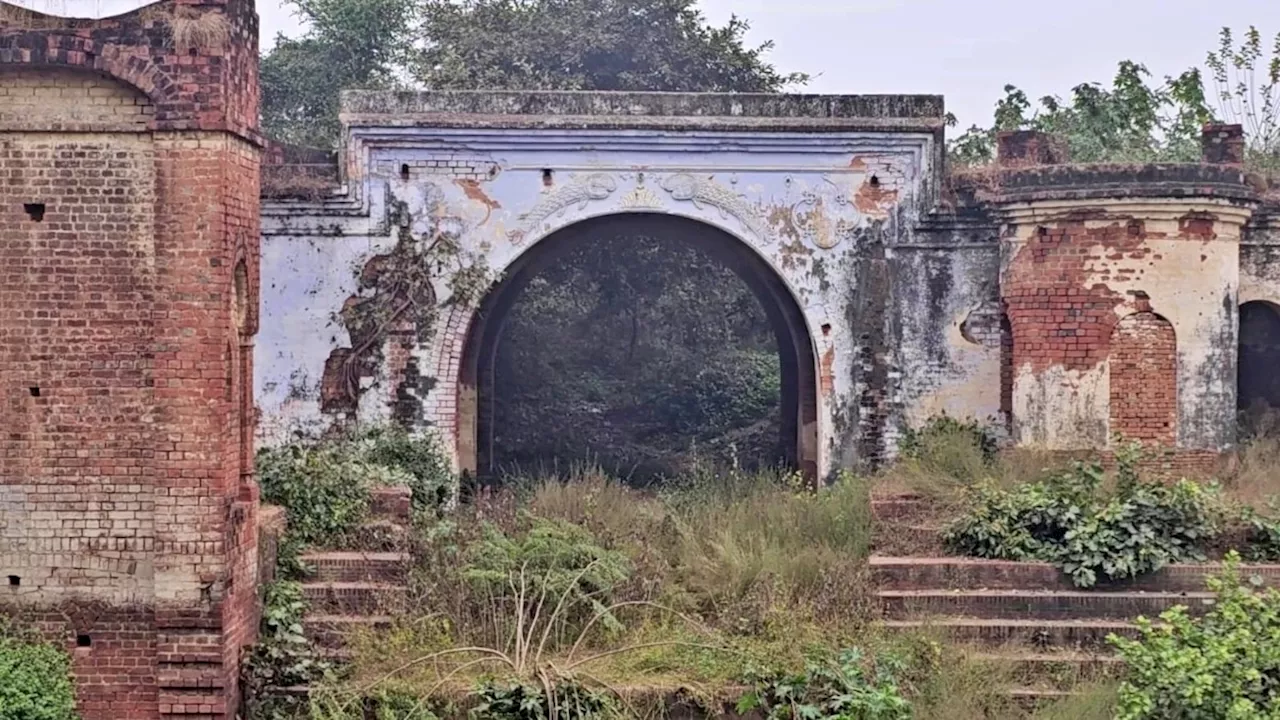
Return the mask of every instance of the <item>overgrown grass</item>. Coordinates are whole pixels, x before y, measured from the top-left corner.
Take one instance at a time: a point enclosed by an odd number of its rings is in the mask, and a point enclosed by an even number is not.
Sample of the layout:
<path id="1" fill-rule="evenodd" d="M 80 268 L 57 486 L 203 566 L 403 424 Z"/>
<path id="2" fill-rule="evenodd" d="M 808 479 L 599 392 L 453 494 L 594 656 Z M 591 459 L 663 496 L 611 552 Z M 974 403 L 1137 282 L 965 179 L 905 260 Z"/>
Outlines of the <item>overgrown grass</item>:
<path id="1" fill-rule="evenodd" d="M 961 421 L 942 416 L 908 433 L 903 441 L 899 460 L 880 474 L 876 481 L 876 490 L 881 493 L 916 495 L 928 500 L 939 511 L 944 512 L 962 505 L 968 493 L 979 484 L 1007 488 L 1034 481 L 1063 466 L 1063 461 L 1039 452 L 1023 449 L 997 450 L 994 432 L 977 421 Z"/>
<path id="2" fill-rule="evenodd" d="M 710 472 L 673 482 L 660 492 L 635 490 L 590 467 L 579 467 L 567 477 L 518 481 L 508 489 L 485 493 L 422 532 L 415 549 L 419 567 L 412 579 L 413 612 L 400 617 L 391 630 L 353 639 L 354 659 L 348 691 L 431 694 L 442 702 L 463 702 L 474 688 L 491 680 L 511 680 L 542 688 L 575 681 L 615 695 L 618 688 L 682 689 L 712 704 L 756 668 L 794 669 L 862 642 L 872 613 L 865 563 L 870 541 L 869 486 L 851 475 L 816 491 L 794 475 L 776 473 Z"/>
<path id="3" fill-rule="evenodd" d="M 1117 690 L 1116 684 L 1112 682 L 1093 682 L 1074 688 L 1072 695 L 1039 709 L 1033 716 L 1033 720 L 1113 720 L 1116 716 Z"/>

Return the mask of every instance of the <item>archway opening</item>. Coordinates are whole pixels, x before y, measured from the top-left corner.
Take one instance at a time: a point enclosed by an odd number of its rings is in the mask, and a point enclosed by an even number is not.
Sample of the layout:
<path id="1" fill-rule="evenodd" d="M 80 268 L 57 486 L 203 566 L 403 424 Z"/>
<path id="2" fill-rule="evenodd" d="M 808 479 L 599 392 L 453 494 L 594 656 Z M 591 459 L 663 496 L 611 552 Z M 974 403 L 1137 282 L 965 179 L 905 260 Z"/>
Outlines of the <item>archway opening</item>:
<path id="1" fill-rule="evenodd" d="M 1273 416 L 1280 410 L 1280 306 L 1264 301 L 1245 302 L 1239 309 L 1239 340 L 1237 390 L 1238 407 L 1242 412 L 1243 431 L 1246 436 L 1260 430 L 1256 425 L 1264 422 L 1269 426 L 1274 424 Z"/>
<path id="2" fill-rule="evenodd" d="M 774 269 L 738 238 L 698 221 L 668 215 L 623 213 L 584 221 L 553 233 L 525 252 L 484 299 L 468 332 L 459 373 L 458 446 L 461 468 L 484 479 L 516 469 L 527 472 L 562 470 L 576 462 L 594 462 L 639 484 L 678 474 L 694 464 L 730 460 L 747 465 L 783 466 L 817 477 L 817 374 L 813 341 L 797 302 Z"/>

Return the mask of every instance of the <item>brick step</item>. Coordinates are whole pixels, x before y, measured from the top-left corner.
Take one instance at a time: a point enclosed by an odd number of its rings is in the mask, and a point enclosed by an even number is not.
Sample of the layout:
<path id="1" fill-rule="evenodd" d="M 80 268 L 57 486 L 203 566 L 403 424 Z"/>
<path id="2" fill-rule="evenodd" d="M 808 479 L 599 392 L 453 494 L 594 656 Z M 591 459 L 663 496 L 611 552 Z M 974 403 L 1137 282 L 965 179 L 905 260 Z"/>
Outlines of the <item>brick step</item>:
<path id="1" fill-rule="evenodd" d="M 309 641 L 319 647 L 338 649 L 344 647 L 349 636 L 354 633 L 379 630 L 389 628 L 394 621 L 394 617 L 390 615 L 363 616 L 359 615 L 328 615 L 308 614 L 304 619 L 304 632 Z"/>
<path id="2" fill-rule="evenodd" d="M 1093 682 L 1115 678 L 1124 673 L 1126 665 L 1122 658 L 1109 651 L 1088 652 L 1072 651 L 1037 651 L 1013 647 L 1007 647 L 988 652 L 968 653 L 968 659 L 1009 671 L 1010 682 L 1025 687 L 1042 687 L 1052 689 L 1069 689 L 1085 682 Z"/>
<path id="3" fill-rule="evenodd" d="M 886 590 L 915 590 L 944 589 L 953 590 L 1006 589 L 1074 591 L 1078 590 L 1059 568 L 1049 563 L 1019 562 L 953 557 L 930 558 L 873 556 L 868 560 L 876 586 Z M 1192 592 L 1205 590 L 1205 579 L 1221 571 L 1220 563 L 1170 565 L 1159 571 L 1121 582 L 1098 586 L 1097 591 L 1112 590 L 1170 592 Z M 1266 586 L 1280 585 L 1280 565 L 1246 565 L 1242 571 L 1247 576 L 1256 576 Z"/>
<path id="4" fill-rule="evenodd" d="M 1008 694 L 1018 706 L 1030 712 L 1074 696 L 1076 693 L 1067 690 L 1017 687 L 1008 690 Z"/>
<path id="5" fill-rule="evenodd" d="M 226 712 L 227 698 L 222 694 L 208 690 L 195 690 L 191 691 L 177 690 L 161 690 L 158 694 L 159 715 L 163 718 L 189 716 L 223 716 Z"/>
<path id="6" fill-rule="evenodd" d="M 942 555 L 947 551 L 942 540 L 943 528 L 933 525 L 906 523 L 894 523 L 889 525 L 874 525 L 871 539 L 872 551 L 878 556 L 891 557 L 913 557 Z"/>
<path id="7" fill-rule="evenodd" d="M 307 582 L 302 584 L 303 594 L 308 604 L 308 612 L 320 615 L 362 614 L 366 615 L 393 614 L 403 611 L 407 600 L 407 588 L 400 584 L 362 581 L 358 582 Z"/>
<path id="8" fill-rule="evenodd" d="M 1214 599 L 1213 593 L 1203 592 L 1166 593 L 1162 592 L 1046 591 L 1026 590 L 884 590 L 877 593 L 886 617 L 897 620 L 944 615 L 987 618 L 1040 619 L 1057 620 L 1095 618 L 1132 618 L 1141 615 L 1154 619 L 1160 612 L 1177 605 L 1186 605 L 1192 613 L 1200 613 L 1208 609 L 1205 601 Z"/>
<path id="9" fill-rule="evenodd" d="M 367 581 L 402 582 L 406 579 L 411 561 L 411 554 L 401 552 L 347 551 L 317 551 L 303 554 L 300 558 L 311 570 L 313 579 L 325 582 L 352 582 Z"/>
<path id="10" fill-rule="evenodd" d="M 387 486 L 373 488 L 370 497 L 370 514 L 373 518 L 408 524 L 411 518 L 411 502 L 412 492 L 408 486 Z"/>
<path id="11" fill-rule="evenodd" d="M 919 495 L 907 494 L 900 495 L 886 495 L 873 497 L 871 501 L 871 511 L 873 522 L 879 523 L 896 522 L 915 520 L 928 515 L 931 510 L 931 505 Z"/>
<path id="12" fill-rule="evenodd" d="M 1132 623 L 1106 620 L 1025 620 L 952 617 L 923 620 L 885 620 L 879 625 L 886 631 L 900 633 L 937 633 L 956 643 L 999 647 L 1014 645 L 1027 647 L 1105 649 L 1110 647 L 1105 638 L 1112 633 L 1125 637 L 1137 637 L 1137 629 Z"/>
<path id="13" fill-rule="evenodd" d="M 365 522 L 355 529 L 345 534 L 342 546 L 342 550 L 365 552 L 402 552 L 409 547 L 412 540 L 412 530 L 405 524 L 383 519 L 373 519 Z"/>

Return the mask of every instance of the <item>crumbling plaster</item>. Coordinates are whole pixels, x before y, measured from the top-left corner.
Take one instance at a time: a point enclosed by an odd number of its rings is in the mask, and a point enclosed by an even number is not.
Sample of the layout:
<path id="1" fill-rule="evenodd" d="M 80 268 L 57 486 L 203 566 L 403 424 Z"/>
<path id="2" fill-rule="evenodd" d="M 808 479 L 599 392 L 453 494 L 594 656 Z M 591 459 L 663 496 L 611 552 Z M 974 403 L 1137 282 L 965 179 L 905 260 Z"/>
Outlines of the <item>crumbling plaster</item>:
<path id="1" fill-rule="evenodd" d="M 399 96 L 377 100 L 348 94 L 347 123 L 347 193 L 322 203 L 270 204 L 264 214 L 263 330 L 258 341 L 256 392 L 263 417 L 261 441 L 278 442 L 298 430 L 315 430 L 332 421 L 320 408 L 320 383 L 329 353 L 352 343 L 335 314 L 359 289 L 357 277 L 369 259 L 390 250 L 395 220 L 403 218 L 415 238 L 443 231 L 458 238 L 462 249 L 496 276 L 546 236 L 589 218 L 630 213 L 663 213 L 689 218 L 729 233 L 774 268 L 802 313 L 823 383 L 819 398 L 819 473 L 857 458 L 858 424 L 849 420 L 866 413 L 856 367 L 867 325 L 885 328 L 885 317 L 851 319 L 850 309 L 858 290 L 857 258 L 870 246 L 894 245 L 929 210 L 937 171 L 939 119 L 841 119 L 826 116 L 831 105 L 781 101 L 764 120 L 730 116 L 643 117 L 625 112 L 564 128 L 565 119 L 530 124 L 528 115 L 403 114 L 406 102 L 416 108 L 433 101 Z M 426 342 L 413 350 L 421 372 L 435 380 L 421 401 L 421 424 L 434 427 L 453 450 L 458 448 L 459 365 L 473 309 L 454 305 L 440 312 Z M 363 421 L 386 418 L 398 381 L 384 370 L 365 381 L 358 414 Z M 447 272 L 436 279 L 436 296 L 443 300 L 452 295 Z M 641 98 L 667 113 L 671 95 Z"/>
<path id="2" fill-rule="evenodd" d="M 1012 228 L 1003 243 L 1003 286 L 1059 282 L 1074 286 L 1079 296 L 1092 295 L 1111 304 L 1115 322 L 1146 307 L 1172 323 L 1177 339 L 1178 448 L 1221 451 L 1234 444 L 1235 368 L 1241 230 L 1252 208 L 1232 201 L 1203 198 L 1091 200 L 1087 202 L 1045 201 L 1012 205 L 1005 209 Z M 1095 362 L 1045 363 L 1018 359 L 1014 368 L 1013 407 L 1015 439 L 1022 445 L 1052 450 L 1075 450 L 1108 446 L 1117 430 L 1109 423 L 1110 369 L 1106 351 L 1110 325 Z M 1044 227 L 1066 227 L 1078 263 L 1043 262 L 1032 257 L 1037 237 Z"/>
<path id="3" fill-rule="evenodd" d="M 1274 205 L 1261 208 L 1255 215 L 1246 229 L 1241 243 L 1240 256 L 1239 304 L 1255 301 L 1266 301 L 1280 306 L 1280 206 Z"/>
<path id="4" fill-rule="evenodd" d="M 651 212 L 685 217 L 728 233 L 772 268 L 801 314 L 814 359 L 819 472 L 892 458 L 901 430 L 941 413 L 998 422 L 1020 444 L 1058 451 L 1105 447 L 1112 441 L 1109 332 L 1122 317 L 1148 308 L 1171 324 L 1176 338 L 1177 446 L 1187 451 L 1219 451 L 1233 444 L 1238 303 L 1254 299 L 1280 300 L 1280 240 L 1273 207 L 1256 212 L 1257 194 L 1231 162 L 1156 166 L 1072 166 L 1048 156 L 965 176 L 942 181 L 942 107 L 939 98 L 502 92 L 346 93 L 344 99 L 343 187 L 324 202 L 280 201 L 264 204 L 264 322 L 257 353 L 260 442 L 272 443 L 346 419 L 377 420 L 410 412 L 413 425 L 435 430 L 458 459 L 475 454 L 475 389 L 460 383 L 475 306 L 444 303 L 418 343 L 384 344 L 375 367 L 361 375 L 358 405 L 336 413 L 320 403 L 327 360 L 353 344 L 338 313 L 369 294 L 364 275 L 404 237 L 456 237 L 460 254 L 495 278 L 547 236 L 591 218 Z M 1038 295 L 1062 292 L 1061 308 L 1093 316 L 1077 350 L 1070 316 L 1037 318 Z M 1046 226 L 1074 250 L 1024 250 Z M 453 269 L 433 278 L 436 299 L 451 298 Z M 1010 300 L 1029 312 L 1014 320 Z M 1052 267 L 1029 259 L 1047 251 Z"/>

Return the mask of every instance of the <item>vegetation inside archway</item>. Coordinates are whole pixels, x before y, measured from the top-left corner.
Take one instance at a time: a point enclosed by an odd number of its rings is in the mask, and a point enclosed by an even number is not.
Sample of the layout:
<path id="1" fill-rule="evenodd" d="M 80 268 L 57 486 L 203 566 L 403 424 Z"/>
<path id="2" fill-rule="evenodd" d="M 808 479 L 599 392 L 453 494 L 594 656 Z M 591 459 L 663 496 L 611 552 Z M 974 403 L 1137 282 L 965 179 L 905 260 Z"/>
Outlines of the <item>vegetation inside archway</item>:
<path id="1" fill-rule="evenodd" d="M 736 461 L 748 466 L 773 465 L 780 457 L 780 367 L 778 350 L 768 318 L 748 286 L 726 266 L 683 238 L 614 231 L 586 237 L 530 280 L 509 312 L 497 343 L 491 399 L 492 464 L 499 469 L 544 470 L 585 462 L 597 463 L 614 474 L 640 482 L 680 473 L 699 462 Z"/>

